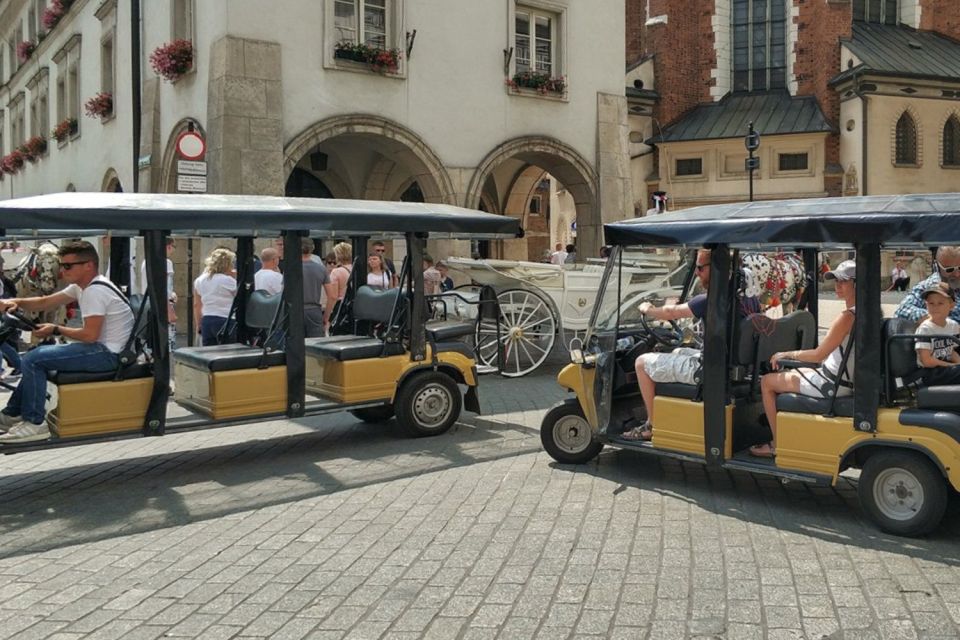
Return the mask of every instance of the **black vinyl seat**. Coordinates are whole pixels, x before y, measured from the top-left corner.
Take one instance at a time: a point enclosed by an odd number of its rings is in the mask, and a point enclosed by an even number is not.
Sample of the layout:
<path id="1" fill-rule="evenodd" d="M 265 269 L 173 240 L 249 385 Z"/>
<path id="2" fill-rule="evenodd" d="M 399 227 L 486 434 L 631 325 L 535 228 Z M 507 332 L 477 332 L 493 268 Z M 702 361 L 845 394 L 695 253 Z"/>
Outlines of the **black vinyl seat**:
<path id="1" fill-rule="evenodd" d="M 891 397 L 898 390 L 906 387 L 915 388 L 917 409 L 946 410 L 960 409 L 960 385 L 945 385 L 930 387 L 922 386 L 922 368 L 918 366 L 914 340 L 905 337 L 897 338 L 896 336 L 914 335 L 915 323 L 895 316 L 884 321 L 882 334 L 886 357 L 886 379 Z"/>
<path id="2" fill-rule="evenodd" d="M 272 350 L 241 344 L 225 344 L 196 347 L 181 348 L 174 351 L 172 355 L 174 361 L 186 364 L 194 368 L 205 369 L 211 372 L 230 371 L 286 365 L 285 351 L 279 350 Z M 265 290 L 252 291 L 248 299 L 245 311 L 246 325 L 253 329 L 272 329 L 282 298 L 282 293 L 269 294 Z"/>
<path id="3" fill-rule="evenodd" d="M 388 342 L 380 338 L 374 337 L 345 335 L 305 340 L 305 350 L 308 355 L 340 361 L 347 361 L 400 355 L 406 351 L 400 342 Z M 380 290 L 365 285 L 358 288 L 352 306 L 353 320 L 375 324 L 388 324 L 401 291 L 399 288 Z"/>
<path id="4" fill-rule="evenodd" d="M 117 379 L 117 371 L 103 372 L 63 372 L 53 371 L 47 379 L 55 384 L 59 385 L 109 381 Z M 119 380 L 124 380 L 153 377 L 153 367 L 147 363 L 137 363 L 121 369 Z"/>
<path id="5" fill-rule="evenodd" d="M 477 326 L 474 323 L 454 321 L 431 321 L 426 324 L 427 339 L 431 342 L 438 343 L 447 342 L 473 335 Z"/>
<path id="6" fill-rule="evenodd" d="M 750 380 L 730 383 L 730 394 L 736 399 L 744 399 L 751 398 L 759 388 L 758 375 L 764 371 L 764 367 L 774 353 L 781 351 L 812 348 L 816 334 L 816 323 L 812 314 L 804 310 L 799 310 L 775 320 L 760 314 L 752 314 L 740 321 L 738 347 L 733 355 L 733 366 L 740 369 L 746 375 L 753 376 Z M 692 385 L 677 383 L 656 383 L 656 395 L 694 400 L 699 400 L 701 396 L 700 385 Z"/>

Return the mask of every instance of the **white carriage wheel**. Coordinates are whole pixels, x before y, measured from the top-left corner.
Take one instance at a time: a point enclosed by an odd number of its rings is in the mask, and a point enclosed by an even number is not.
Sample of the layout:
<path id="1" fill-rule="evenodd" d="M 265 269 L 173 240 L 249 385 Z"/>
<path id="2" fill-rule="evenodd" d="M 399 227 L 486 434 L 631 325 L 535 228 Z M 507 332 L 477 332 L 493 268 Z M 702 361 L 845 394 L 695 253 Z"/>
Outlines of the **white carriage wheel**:
<path id="1" fill-rule="evenodd" d="M 499 293 L 497 297 L 500 308 L 500 341 L 503 352 L 502 375 L 509 377 L 520 377 L 534 370 L 545 361 L 553 347 L 556 336 L 557 320 L 548 302 L 541 296 L 531 291 L 520 289 L 511 289 Z M 476 328 L 476 351 L 481 364 L 496 367 L 498 354 L 496 321 L 481 317 Z"/>

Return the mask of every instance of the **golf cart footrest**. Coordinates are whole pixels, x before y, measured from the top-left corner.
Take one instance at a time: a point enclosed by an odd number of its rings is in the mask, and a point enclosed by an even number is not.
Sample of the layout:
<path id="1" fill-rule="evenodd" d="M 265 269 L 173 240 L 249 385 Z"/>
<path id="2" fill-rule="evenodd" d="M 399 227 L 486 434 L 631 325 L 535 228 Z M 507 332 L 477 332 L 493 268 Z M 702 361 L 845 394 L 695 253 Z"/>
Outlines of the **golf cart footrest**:
<path id="1" fill-rule="evenodd" d="M 111 381 L 117 378 L 116 370 L 104 372 L 52 372 L 48 379 L 54 384 L 61 385 Z M 138 363 L 125 368 L 121 373 L 120 380 L 128 380 L 153 377 L 153 372 L 151 366 L 145 363 Z"/>
<path id="2" fill-rule="evenodd" d="M 831 399 L 827 398 L 820 398 L 799 394 L 785 393 L 777 396 L 777 411 L 825 415 L 830 411 Z M 833 415 L 847 417 L 853 417 L 854 402 L 852 396 L 837 397 L 833 405 Z"/>
<path id="3" fill-rule="evenodd" d="M 946 385 L 944 386 L 922 387 L 917 390 L 917 406 L 921 409 L 960 409 L 960 385 Z"/>
<path id="4" fill-rule="evenodd" d="M 446 342 L 473 335 L 476 327 L 475 323 L 449 321 L 427 322 L 426 329 L 428 340 L 434 342 Z"/>
<path id="5" fill-rule="evenodd" d="M 265 357 L 261 348 L 238 344 L 229 344 L 200 347 L 181 348 L 173 352 L 172 356 L 174 363 L 180 362 L 197 369 L 207 370 L 212 372 L 223 371 L 233 371 L 247 369 L 255 369 L 261 366 L 281 366 L 286 364 L 285 353 L 281 351 L 268 352 Z"/>
<path id="6" fill-rule="evenodd" d="M 305 343 L 306 355 L 342 361 L 348 361 L 399 355 L 405 352 L 403 345 L 398 343 L 386 343 L 382 340 L 375 338 L 366 338 L 361 337 L 350 340 L 326 342 Z"/>

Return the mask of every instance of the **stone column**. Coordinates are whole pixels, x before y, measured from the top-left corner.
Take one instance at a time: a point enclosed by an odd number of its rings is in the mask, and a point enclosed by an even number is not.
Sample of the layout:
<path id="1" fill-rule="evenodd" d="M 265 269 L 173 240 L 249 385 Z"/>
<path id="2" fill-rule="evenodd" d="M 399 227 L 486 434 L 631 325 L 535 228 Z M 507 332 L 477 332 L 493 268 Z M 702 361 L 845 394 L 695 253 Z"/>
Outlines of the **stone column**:
<path id="1" fill-rule="evenodd" d="M 276 195 L 284 195 L 282 111 L 281 51 L 279 43 L 225 36 L 212 45 L 208 98 L 208 189 L 209 193 Z"/>
<path id="2" fill-rule="evenodd" d="M 587 226 L 578 222 L 578 251 L 580 258 L 597 257 L 603 242 L 602 223 L 633 217 L 633 199 L 630 166 L 628 113 L 626 96 L 598 93 L 598 127 L 597 168 L 599 187 L 600 224 Z"/>

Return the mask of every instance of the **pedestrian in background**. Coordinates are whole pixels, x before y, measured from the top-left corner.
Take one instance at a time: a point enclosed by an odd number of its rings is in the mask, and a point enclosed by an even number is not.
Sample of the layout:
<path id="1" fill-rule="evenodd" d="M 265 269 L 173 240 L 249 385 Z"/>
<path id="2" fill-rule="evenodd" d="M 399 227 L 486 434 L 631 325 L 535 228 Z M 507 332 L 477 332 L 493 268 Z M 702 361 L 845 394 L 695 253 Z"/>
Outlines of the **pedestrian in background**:
<path id="1" fill-rule="evenodd" d="M 260 252 L 261 269 L 254 274 L 254 286 L 255 290 L 264 290 L 271 294 L 281 293 L 283 286 L 283 276 L 279 269 L 279 264 L 280 256 L 278 252 L 275 248 L 267 247 Z"/>
<path id="2" fill-rule="evenodd" d="M 201 336 L 201 342 L 203 346 L 215 345 L 219 343 L 218 335 L 224 330 L 226 336 L 232 333 L 226 325 L 229 317 L 237 289 L 234 267 L 236 257 L 234 252 L 226 248 L 220 247 L 213 250 L 205 260 L 204 272 L 199 275 L 194 282 L 194 303 L 193 307 L 194 321 Z"/>
<path id="3" fill-rule="evenodd" d="M 423 273 L 424 291 L 425 295 L 435 295 L 439 293 L 442 279 L 440 272 L 435 268 L 433 258 L 428 254 L 424 254 L 423 259 Z"/>
<path id="4" fill-rule="evenodd" d="M 314 260 L 313 256 L 314 242 L 309 238 L 301 238 L 301 264 L 303 277 L 304 315 L 304 325 L 305 337 L 321 337 L 325 335 L 326 329 L 329 324 L 331 310 L 328 305 L 324 306 L 324 292 L 326 292 L 326 300 L 335 299 L 334 290 L 330 275 L 324 265 Z"/>
<path id="5" fill-rule="evenodd" d="M 440 292 L 452 291 L 454 287 L 454 282 L 449 276 L 449 267 L 443 262 L 441 261 L 436 263 L 436 268 L 441 277 L 440 286 Z"/>
<path id="6" fill-rule="evenodd" d="M 377 253 L 371 253 L 368 257 L 368 271 L 366 284 L 374 288 L 384 290 L 391 288 L 392 284 L 392 277 L 384 268 L 382 255 Z"/>
<path id="7" fill-rule="evenodd" d="M 566 255 L 562 264 L 572 264 L 576 262 L 577 254 L 575 245 L 569 243 L 566 247 Z"/>

